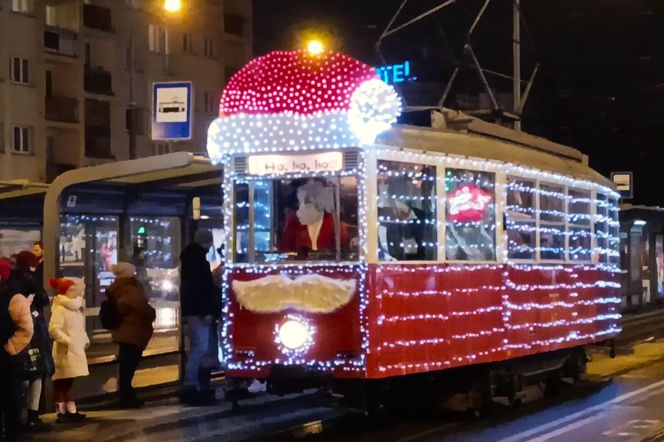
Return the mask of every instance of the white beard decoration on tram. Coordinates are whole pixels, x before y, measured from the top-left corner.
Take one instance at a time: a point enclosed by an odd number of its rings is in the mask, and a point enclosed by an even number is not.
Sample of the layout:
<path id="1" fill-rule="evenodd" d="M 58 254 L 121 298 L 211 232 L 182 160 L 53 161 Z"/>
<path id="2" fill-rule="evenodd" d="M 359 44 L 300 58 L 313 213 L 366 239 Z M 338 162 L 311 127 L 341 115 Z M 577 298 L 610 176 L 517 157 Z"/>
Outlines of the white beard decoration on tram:
<path id="1" fill-rule="evenodd" d="M 234 281 L 232 287 L 238 301 L 243 308 L 256 313 L 273 313 L 292 309 L 303 312 L 316 313 L 331 313 L 341 308 L 350 302 L 356 290 L 356 280 L 336 279 L 316 274 L 308 275 L 302 275 L 292 279 L 285 275 L 271 275 L 251 281 Z"/>

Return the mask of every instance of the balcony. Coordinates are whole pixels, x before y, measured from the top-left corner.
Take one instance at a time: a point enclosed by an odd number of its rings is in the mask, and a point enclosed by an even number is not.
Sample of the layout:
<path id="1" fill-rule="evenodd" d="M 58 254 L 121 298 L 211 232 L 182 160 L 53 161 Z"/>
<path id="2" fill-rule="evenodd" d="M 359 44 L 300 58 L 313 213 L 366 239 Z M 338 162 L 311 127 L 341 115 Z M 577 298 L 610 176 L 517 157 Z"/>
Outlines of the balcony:
<path id="1" fill-rule="evenodd" d="M 226 33 L 242 37 L 244 37 L 245 17 L 239 14 L 224 14 L 224 29 Z"/>
<path id="2" fill-rule="evenodd" d="M 110 128 L 107 126 L 87 126 L 85 130 L 85 156 L 89 158 L 103 158 L 112 159 Z"/>
<path id="3" fill-rule="evenodd" d="M 45 107 L 46 111 L 46 120 L 51 121 L 70 123 L 79 123 L 78 104 L 79 104 L 77 99 L 68 97 L 51 95 L 46 97 Z"/>
<path id="4" fill-rule="evenodd" d="M 77 35 L 75 32 L 63 29 L 47 27 L 44 33 L 44 50 L 47 52 L 72 57 L 76 57 L 76 43 Z"/>
<path id="5" fill-rule="evenodd" d="M 64 164 L 55 164 L 50 162 L 46 164 L 46 182 L 51 183 L 60 175 L 71 170 L 76 169 L 76 166 L 72 165 Z"/>
<path id="6" fill-rule="evenodd" d="M 85 27 L 106 32 L 113 32 L 111 10 L 107 8 L 88 4 L 83 4 L 83 23 Z"/>
<path id="7" fill-rule="evenodd" d="M 114 95 L 112 89 L 112 74 L 100 67 L 94 68 L 86 68 L 84 76 L 84 88 L 86 92 L 97 94 L 112 96 Z"/>

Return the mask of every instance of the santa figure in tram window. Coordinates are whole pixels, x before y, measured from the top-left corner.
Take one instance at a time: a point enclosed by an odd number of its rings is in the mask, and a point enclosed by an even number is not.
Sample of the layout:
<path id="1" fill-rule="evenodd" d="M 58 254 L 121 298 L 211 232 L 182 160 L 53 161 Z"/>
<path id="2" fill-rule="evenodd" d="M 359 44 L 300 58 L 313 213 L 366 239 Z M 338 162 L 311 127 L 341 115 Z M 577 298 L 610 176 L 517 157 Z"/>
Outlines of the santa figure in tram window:
<path id="1" fill-rule="evenodd" d="M 332 253 L 336 252 L 335 222 L 333 213 L 335 212 L 334 196 L 333 189 L 316 180 L 311 180 L 297 188 L 296 192 L 298 204 L 298 209 L 287 213 L 285 222 L 278 246 L 279 250 L 283 252 L 297 252 L 299 256 L 306 258 L 309 252 L 327 252 Z M 344 249 L 348 243 L 348 235 L 343 222 L 340 226 L 340 244 Z"/>

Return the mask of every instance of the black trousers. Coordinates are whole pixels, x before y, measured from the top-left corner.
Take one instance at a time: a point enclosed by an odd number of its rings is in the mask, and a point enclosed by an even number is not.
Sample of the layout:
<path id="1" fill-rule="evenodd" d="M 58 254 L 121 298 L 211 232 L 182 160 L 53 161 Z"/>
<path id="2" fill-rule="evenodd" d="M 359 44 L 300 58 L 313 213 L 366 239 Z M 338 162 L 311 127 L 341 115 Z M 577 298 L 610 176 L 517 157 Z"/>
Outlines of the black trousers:
<path id="1" fill-rule="evenodd" d="M 119 354 L 118 358 L 119 362 L 119 393 L 121 399 L 128 399 L 134 397 L 134 390 L 132 386 L 132 380 L 142 357 L 143 348 L 134 345 L 123 343 L 119 343 Z"/>
<path id="2" fill-rule="evenodd" d="M 20 419 L 21 404 L 20 395 L 21 377 L 17 367 L 2 356 L 0 356 L 0 427 L 4 427 L 4 440 L 12 442 L 18 440 L 18 432 L 21 424 Z M 4 352 L 1 348 L 0 352 Z"/>

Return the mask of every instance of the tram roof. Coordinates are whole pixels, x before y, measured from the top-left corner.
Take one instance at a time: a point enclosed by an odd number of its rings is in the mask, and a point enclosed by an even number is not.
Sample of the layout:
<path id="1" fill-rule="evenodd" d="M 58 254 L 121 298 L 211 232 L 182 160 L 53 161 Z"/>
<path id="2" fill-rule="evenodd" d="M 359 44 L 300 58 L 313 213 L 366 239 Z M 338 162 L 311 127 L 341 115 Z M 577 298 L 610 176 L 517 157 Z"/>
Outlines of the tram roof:
<path id="1" fill-rule="evenodd" d="M 391 130 L 379 135 L 377 142 L 386 145 L 497 161 L 516 164 L 579 179 L 590 180 L 614 189 L 613 182 L 588 166 L 588 157 L 576 149 L 571 147 L 552 142 L 546 139 L 484 121 L 458 111 L 445 109 L 441 112 L 432 113 L 432 127 L 426 127 L 403 125 L 395 125 Z"/>

